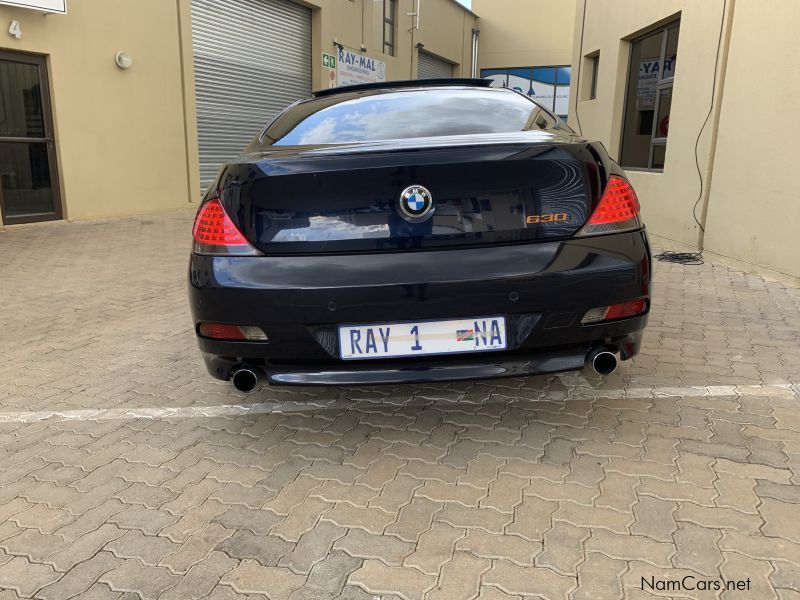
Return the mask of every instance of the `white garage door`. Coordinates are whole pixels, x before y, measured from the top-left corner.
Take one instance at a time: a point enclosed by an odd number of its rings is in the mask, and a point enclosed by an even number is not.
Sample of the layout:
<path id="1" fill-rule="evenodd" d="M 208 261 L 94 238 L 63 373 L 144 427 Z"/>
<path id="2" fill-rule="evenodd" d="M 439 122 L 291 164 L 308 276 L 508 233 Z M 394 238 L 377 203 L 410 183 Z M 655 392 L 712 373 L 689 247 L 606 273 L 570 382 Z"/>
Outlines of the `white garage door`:
<path id="1" fill-rule="evenodd" d="M 451 78 L 453 75 L 453 64 L 434 55 L 424 51 L 420 50 L 418 57 L 418 79 L 445 78 Z"/>
<path id="2" fill-rule="evenodd" d="M 204 188 L 214 179 L 221 164 L 237 155 L 279 111 L 300 98 L 309 97 L 311 90 L 311 11 L 287 0 L 191 0 L 192 32 L 201 184 Z"/>

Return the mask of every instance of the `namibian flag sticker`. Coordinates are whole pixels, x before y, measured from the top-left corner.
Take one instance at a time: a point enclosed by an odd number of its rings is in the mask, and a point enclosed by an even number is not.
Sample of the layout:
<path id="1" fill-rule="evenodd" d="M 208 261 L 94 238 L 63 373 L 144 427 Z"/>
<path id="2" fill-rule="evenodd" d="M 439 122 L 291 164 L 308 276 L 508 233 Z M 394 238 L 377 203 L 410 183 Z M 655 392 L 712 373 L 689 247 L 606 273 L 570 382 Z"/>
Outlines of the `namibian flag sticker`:
<path id="1" fill-rule="evenodd" d="M 474 329 L 464 329 L 462 330 L 457 330 L 457 341 L 474 341 Z"/>

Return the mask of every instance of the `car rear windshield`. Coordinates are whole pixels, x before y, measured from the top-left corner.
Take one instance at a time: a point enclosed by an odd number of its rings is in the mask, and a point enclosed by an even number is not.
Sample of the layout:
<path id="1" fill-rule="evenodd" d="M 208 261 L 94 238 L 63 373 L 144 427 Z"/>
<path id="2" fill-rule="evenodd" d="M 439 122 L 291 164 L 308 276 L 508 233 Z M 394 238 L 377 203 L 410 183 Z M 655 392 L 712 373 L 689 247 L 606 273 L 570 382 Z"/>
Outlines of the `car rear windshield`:
<path id="1" fill-rule="evenodd" d="M 404 90 L 366 94 L 350 93 L 322 97 L 297 104 L 283 113 L 267 128 L 262 137 L 262 143 L 285 146 L 300 146 L 458 135 L 516 132 L 533 128 L 540 129 L 555 126 L 553 118 L 527 97 L 503 89 L 441 89 Z"/>

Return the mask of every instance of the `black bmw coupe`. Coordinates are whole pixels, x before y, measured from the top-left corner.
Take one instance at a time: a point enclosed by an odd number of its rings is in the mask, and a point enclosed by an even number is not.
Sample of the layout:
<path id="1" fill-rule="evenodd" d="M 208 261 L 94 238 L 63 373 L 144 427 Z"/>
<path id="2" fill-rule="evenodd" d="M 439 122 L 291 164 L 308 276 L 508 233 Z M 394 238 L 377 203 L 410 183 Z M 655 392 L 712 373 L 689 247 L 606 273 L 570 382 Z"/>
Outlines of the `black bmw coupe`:
<path id="1" fill-rule="evenodd" d="M 600 143 L 584 140 L 555 116 L 518 91 L 488 87 L 487 80 L 451 79 L 368 84 L 321 91 L 278 115 L 237 159 L 225 164 L 205 195 L 195 220 L 189 274 L 189 295 L 196 335 L 210 374 L 248 392 L 264 381 L 277 385 L 401 383 L 544 374 L 591 367 L 605 375 L 638 352 L 650 305 L 651 255 L 635 191 Z"/>

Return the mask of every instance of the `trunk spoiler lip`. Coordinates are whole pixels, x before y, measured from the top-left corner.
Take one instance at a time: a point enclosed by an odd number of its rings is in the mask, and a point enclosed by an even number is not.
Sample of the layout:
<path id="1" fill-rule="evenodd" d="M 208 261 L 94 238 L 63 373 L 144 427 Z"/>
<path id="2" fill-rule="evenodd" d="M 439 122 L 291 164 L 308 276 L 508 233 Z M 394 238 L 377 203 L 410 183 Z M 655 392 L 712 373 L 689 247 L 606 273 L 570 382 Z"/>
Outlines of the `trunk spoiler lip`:
<path id="1" fill-rule="evenodd" d="M 384 82 L 376 82 L 329 88 L 325 88 L 313 91 L 312 96 L 316 98 L 361 91 L 382 90 L 393 90 L 405 88 L 450 87 L 458 86 L 463 87 L 490 87 L 493 80 L 478 78 L 433 78 L 429 79 L 409 80 L 400 80 Z"/>

